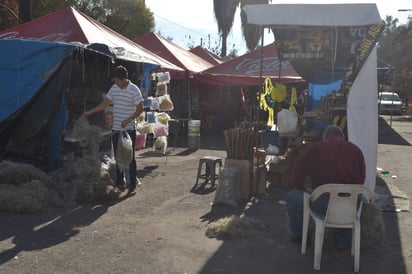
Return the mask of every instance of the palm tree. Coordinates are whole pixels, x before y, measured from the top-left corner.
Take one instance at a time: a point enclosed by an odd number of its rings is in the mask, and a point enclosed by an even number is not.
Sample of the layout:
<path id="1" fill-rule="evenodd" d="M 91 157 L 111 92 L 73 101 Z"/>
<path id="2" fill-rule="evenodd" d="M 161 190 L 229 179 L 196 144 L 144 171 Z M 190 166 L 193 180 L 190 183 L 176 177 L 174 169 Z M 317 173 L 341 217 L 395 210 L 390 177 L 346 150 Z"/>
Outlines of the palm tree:
<path id="1" fill-rule="evenodd" d="M 385 22 L 385 26 L 384 33 L 394 33 L 392 32 L 396 31 L 399 21 L 397 18 L 393 18 L 392 16 L 388 15 L 386 15 Z"/>
<path id="2" fill-rule="evenodd" d="M 222 39 L 222 46 L 221 57 L 225 57 L 227 53 L 227 37 L 230 32 L 233 25 L 235 12 L 241 0 L 214 0 L 214 11 L 215 17 L 217 21 L 218 26 L 218 30 L 221 35 Z"/>
<path id="3" fill-rule="evenodd" d="M 221 55 L 222 57 L 226 56 L 227 52 L 227 37 L 231 30 L 234 21 L 234 17 L 236 10 L 239 5 L 243 8 L 245 5 L 254 4 L 268 4 L 272 0 L 214 0 L 214 11 L 218 26 L 218 30 L 222 37 L 222 48 Z M 241 18 L 243 34 L 244 37 L 249 50 L 253 50 L 256 48 L 260 38 L 261 38 L 261 31 L 260 27 L 247 24 L 247 19 L 245 14 L 242 9 L 241 14 Z"/>
<path id="4" fill-rule="evenodd" d="M 254 4 L 269 4 L 267 3 L 272 1 L 268 0 L 241 0 L 241 14 L 240 12 L 242 27 L 242 31 L 244 39 L 245 39 L 248 50 L 250 51 L 254 50 L 257 46 L 262 34 L 261 29 L 259 26 L 253 25 L 249 25 L 247 22 L 247 18 L 246 14 L 243 10 L 243 7 L 247 5 Z"/>

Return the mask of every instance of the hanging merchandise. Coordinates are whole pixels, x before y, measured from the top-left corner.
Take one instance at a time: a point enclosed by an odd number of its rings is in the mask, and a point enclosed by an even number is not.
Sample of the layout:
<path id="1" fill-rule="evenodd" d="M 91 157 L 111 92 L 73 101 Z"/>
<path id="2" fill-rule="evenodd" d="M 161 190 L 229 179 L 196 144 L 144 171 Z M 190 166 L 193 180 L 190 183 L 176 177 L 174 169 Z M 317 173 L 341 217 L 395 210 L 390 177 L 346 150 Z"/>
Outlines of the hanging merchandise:
<path id="1" fill-rule="evenodd" d="M 286 109 L 282 109 L 277 115 L 277 122 L 279 134 L 292 134 L 296 133 L 297 128 L 298 118 L 297 114 Z"/>
<path id="2" fill-rule="evenodd" d="M 277 84 L 273 85 L 271 80 L 270 78 L 266 78 L 264 84 L 264 92 L 260 97 L 260 105 L 261 109 L 262 109 L 269 112 L 268 115 L 268 119 L 267 124 L 268 126 L 272 126 L 275 122 L 275 114 L 274 107 L 276 103 L 282 102 L 286 99 L 287 93 L 286 86 L 282 84 Z"/>
<path id="3" fill-rule="evenodd" d="M 156 116 L 155 112 L 147 112 L 147 122 L 150 123 L 156 123 Z"/>
<path id="4" fill-rule="evenodd" d="M 174 105 L 170 97 L 171 96 L 167 94 L 165 95 L 158 97 L 159 103 L 159 110 L 162 111 L 172 111 L 174 109 Z"/>
<path id="5" fill-rule="evenodd" d="M 140 122 L 142 123 L 138 123 L 136 127 L 137 132 L 141 134 L 149 134 L 154 132 L 154 127 L 152 123 L 144 122 Z"/>
<path id="6" fill-rule="evenodd" d="M 154 136 L 152 137 L 157 138 L 161 136 L 168 136 L 169 132 L 168 134 L 168 129 L 165 125 L 157 124 L 154 128 L 153 134 Z"/>
<path id="7" fill-rule="evenodd" d="M 159 108 L 159 102 L 158 97 L 152 97 L 151 100 L 150 110 L 158 110 Z"/>
<path id="8" fill-rule="evenodd" d="M 170 116 L 166 113 L 162 112 L 163 113 L 158 113 L 157 116 L 157 121 L 162 124 L 167 125 L 168 125 L 168 121 L 170 120 Z"/>
<path id="9" fill-rule="evenodd" d="M 168 72 L 160 72 L 156 73 L 156 78 L 158 83 L 166 84 L 170 83 L 171 77 L 170 78 L 170 73 Z"/>
<path id="10" fill-rule="evenodd" d="M 294 113 L 297 113 L 295 106 L 296 104 L 297 106 L 297 92 L 295 87 L 292 87 L 292 91 L 290 103 L 289 110 L 290 111 Z"/>
<path id="11" fill-rule="evenodd" d="M 271 95 L 273 87 L 272 83 L 270 78 L 266 78 L 264 84 L 264 93 L 261 94 L 260 103 L 262 109 L 266 111 L 268 111 L 268 118 L 267 125 L 270 126 L 274 124 L 274 112 L 273 107 L 270 103 L 271 100 L 267 100 L 267 97 L 271 98 Z"/>
<path id="12" fill-rule="evenodd" d="M 156 96 L 161 96 L 167 94 L 167 84 L 159 83 L 157 85 Z"/>
<path id="13" fill-rule="evenodd" d="M 271 93 L 271 98 L 277 102 L 283 102 L 284 100 L 287 96 L 287 89 L 285 85 L 281 84 L 274 84 L 276 85 L 272 86 Z"/>

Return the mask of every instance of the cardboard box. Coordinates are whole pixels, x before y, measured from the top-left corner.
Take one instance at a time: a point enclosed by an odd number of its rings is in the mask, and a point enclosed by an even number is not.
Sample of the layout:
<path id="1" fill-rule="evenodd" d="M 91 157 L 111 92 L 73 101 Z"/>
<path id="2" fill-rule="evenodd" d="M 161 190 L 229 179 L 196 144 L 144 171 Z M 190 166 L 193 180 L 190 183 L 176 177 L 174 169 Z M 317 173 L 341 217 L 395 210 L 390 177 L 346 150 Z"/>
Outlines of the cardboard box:
<path id="1" fill-rule="evenodd" d="M 268 182 L 269 180 L 271 186 L 282 188 L 288 188 L 288 187 L 289 165 L 285 164 L 271 164 L 268 174 Z"/>
<path id="2" fill-rule="evenodd" d="M 252 190 L 252 194 L 257 193 L 257 194 L 261 194 L 266 193 L 267 185 L 267 171 L 266 167 L 255 167 L 257 166 L 253 167 L 253 177 Z"/>

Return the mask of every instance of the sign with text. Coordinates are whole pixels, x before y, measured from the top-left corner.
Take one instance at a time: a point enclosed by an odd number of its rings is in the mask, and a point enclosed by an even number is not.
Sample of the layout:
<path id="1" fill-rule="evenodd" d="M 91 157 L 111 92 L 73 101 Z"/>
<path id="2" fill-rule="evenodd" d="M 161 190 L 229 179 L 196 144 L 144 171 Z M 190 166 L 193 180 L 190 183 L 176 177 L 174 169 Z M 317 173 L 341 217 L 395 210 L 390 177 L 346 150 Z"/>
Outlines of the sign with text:
<path id="1" fill-rule="evenodd" d="M 383 30 L 383 24 L 372 24 L 374 25 L 345 27 L 323 27 L 303 26 L 277 27 L 272 29 L 275 36 L 276 45 L 281 59 L 289 61 L 297 72 L 307 81 L 315 83 L 328 83 L 343 79 L 354 79 L 376 43 Z"/>

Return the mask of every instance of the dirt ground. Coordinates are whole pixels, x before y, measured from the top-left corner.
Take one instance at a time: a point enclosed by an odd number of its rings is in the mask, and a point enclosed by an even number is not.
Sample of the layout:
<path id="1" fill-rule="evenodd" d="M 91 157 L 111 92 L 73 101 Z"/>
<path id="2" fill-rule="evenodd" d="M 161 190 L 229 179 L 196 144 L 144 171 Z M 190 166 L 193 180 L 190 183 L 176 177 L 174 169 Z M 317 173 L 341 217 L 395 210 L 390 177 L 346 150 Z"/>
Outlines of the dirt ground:
<path id="1" fill-rule="evenodd" d="M 348 251 L 340 251 L 328 246 L 324 248 L 320 271 L 313 270 L 313 247 L 309 246 L 306 255 L 301 255 L 299 246 L 288 241 L 287 217 L 285 207 L 277 202 L 286 198 L 286 190 L 271 188 L 263 195 L 257 196 L 248 203 L 234 208 L 211 205 L 216 192 L 207 185 L 193 190 L 196 179 L 199 157 L 207 155 L 226 157 L 223 137 L 214 135 L 201 137 L 201 149 L 194 151 L 188 151 L 185 136 L 179 136 L 175 148 L 171 147 L 169 156 L 161 156 L 150 148 L 137 151 L 138 173 L 142 183 L 135 196 L 124 198 L 112 204 L 93 204 L 61 209 L 52 209 L 32 215 L 0 213 L 0 273 L 206 273 L 349 273 L 353 271 L 353 259 Z M 410 212 L 383 212 L 386 231 L 385 241 L 379 248 L 361 249 L 360 273 L 412 273 L 412 217 Z M 394 117 L 391 123 L 388 116 L 382 116 L 379 122 L 378 166 L 397 176 L 397 178 L 388 177 L 384 180 L 396 180 L 397 186 L 410 196 L 412 192 L 410 164 L 412 152 L 412 117 Z M 263 224 L 254 237 L 243 239 L 218 239 L 205 237 L 206 226 L 211 222 L 231 214 L 251 217 Z"/>

